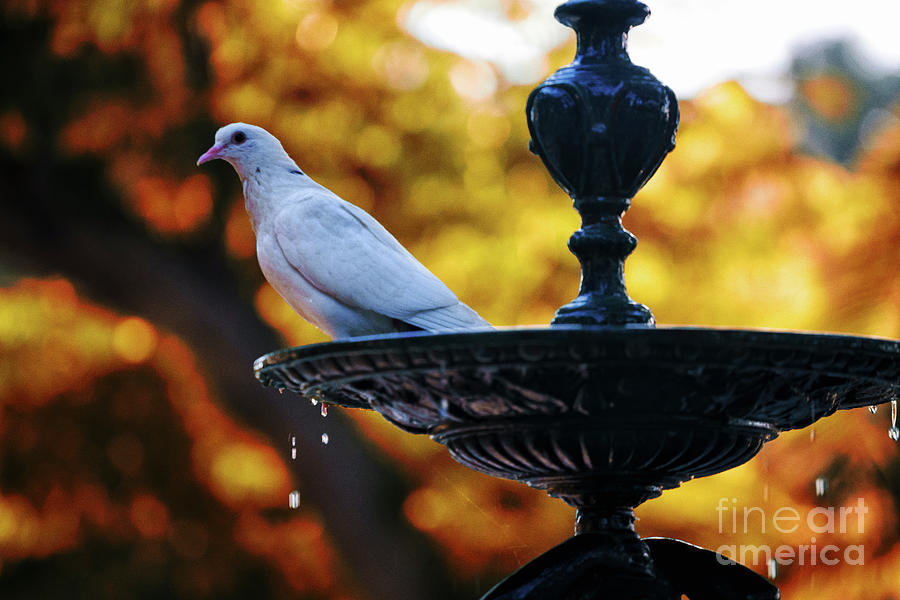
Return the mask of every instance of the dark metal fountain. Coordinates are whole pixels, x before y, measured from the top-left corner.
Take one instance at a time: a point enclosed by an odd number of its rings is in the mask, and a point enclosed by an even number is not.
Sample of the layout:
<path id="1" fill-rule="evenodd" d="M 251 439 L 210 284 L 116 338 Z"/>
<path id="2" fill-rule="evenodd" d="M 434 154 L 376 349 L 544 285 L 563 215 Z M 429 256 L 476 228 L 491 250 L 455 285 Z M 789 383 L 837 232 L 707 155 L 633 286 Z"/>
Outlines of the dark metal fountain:
<path id="1" fill-rule="evenodd" d="M 414 333 L 372 337 L 287 349 L 260 357 L 254 367 L 259 381 L 340 406 L 373 409 L 406 431 L 429 434 L 464 465 L 489 475 L 522 481 L 576 507 L 576 535 L 527 564 L 491 590 L 482 600 L 611 598 L 653 600 L 776 599 L 778 588 L 761 576 L 714 553 L 674 539 L 640 539 L 634 531 L 634 507 L 689 479 L 718 473 L 747 462 L 782 431 L 804 427 L 837 410 L 889 402 L 900 387 L 900 341 L 835 335 L 695 328 L 656 328 L 651 311 L 627 297 L 622 266 L 637 240 L 621 226 L 621 216 L 673 146 L 679 111 L 674 94 L 644 69 L 631 64 L 626 50 L 627 32 L 648 17 L 648 7 L 635 0 L 571 0 L 557 8 L 556 18 L 578 32 L 578 50 L 573 62 L 555 73 L 531 93 L 526 110 L 533 148 L 559 184 L 571 195 L 583 222 L 568 244 L 583 266 L 579 297 L 560 309 L 549 328 L 438 334 Z"/>

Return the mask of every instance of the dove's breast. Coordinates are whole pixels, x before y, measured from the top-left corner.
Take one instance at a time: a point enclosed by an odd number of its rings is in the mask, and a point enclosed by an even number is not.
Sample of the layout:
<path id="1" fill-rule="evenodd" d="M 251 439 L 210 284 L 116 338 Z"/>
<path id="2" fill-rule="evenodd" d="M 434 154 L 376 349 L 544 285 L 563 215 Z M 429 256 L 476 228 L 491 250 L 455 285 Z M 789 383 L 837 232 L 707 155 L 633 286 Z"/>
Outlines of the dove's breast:
<path id="1" fill-rule="evenodd" d="M 391 332 L 395 330 L 393 320 L 387 316 L 368 310 L 356 308 L 343 303 L 315 286 L 287 261 L 273 234 L 257 231 L 257 256 L 260 267 L 267 281 L 297 313 L 333 338 L 342 338 Z"/>

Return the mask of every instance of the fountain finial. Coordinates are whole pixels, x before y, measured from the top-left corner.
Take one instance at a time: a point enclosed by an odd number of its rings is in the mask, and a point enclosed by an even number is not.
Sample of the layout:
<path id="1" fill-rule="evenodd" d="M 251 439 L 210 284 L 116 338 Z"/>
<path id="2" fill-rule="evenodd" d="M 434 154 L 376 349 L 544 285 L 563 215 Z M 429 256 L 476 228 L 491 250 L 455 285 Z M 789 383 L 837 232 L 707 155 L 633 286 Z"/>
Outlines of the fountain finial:
<path id="1" fill-rule="evenodd" d="M 624 260 L 635 248 L 637 239 L 622 227 L 621 218 L 637 191 L 647 182 L 673 147 L 679 116 L 676 95 L 645 69 L 632 64 L 627 53 L 627 31 L 646 20 L 650 10 L 638 0 L 572 0 L 556 8 L 556 19 L 577 31 L 578 45 L 573 62 L 555 72 L 531 93 L 526 108 L 532 151 L 539 155 L 558 184 L 571 196 L 582 219 L 582 227 L 569 239 L 569 247 L 581 263 L 582 273 L 579 297 L 558 310 L 552 324 L 627 325 L 655 325 L 654 317 L 648 308 L 627 297 L 624 281 Z"/>

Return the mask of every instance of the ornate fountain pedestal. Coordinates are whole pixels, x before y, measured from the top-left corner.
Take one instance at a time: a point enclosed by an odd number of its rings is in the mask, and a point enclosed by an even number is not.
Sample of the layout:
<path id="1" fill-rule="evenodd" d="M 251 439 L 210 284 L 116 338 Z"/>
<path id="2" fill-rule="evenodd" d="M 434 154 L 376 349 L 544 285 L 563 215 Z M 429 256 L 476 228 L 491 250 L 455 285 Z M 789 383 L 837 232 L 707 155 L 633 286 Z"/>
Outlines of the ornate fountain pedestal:
<path id="1" fill-rule="evenodd" d="M 352 339 L 273 352 L 257 360 L 254 371 L 261 382 L 340 406 L 373 409 L 405 431 L 429 434 L 464 465 L 488 475 L 516 480 L 546 491 L 576 508 L 576 535 L 521 568 L 485 595 L 483 600 L 607 598 L 653 600 L 778 599 L 778 588 L 761 576 L 710 551 L 675 540 L 639 538 L 634 531 L 634 507 L 690 479 L 718 473 L 747 462 L 783 430 L 804 427 L 837 410 L 888 402 L 900 387 L 900 342 L 847 336 L 766 331 L 655 327 L 650 310 L 627 297 L 622 264 L 637 242 L 621 225 L 621 215 L 673 146 L 679 110 L 673 93 L 646 70 L 631 64 L 626 51 L 627 31 L 647 18 L 648 8 L 635 0 L 571 0 L 557 9 L 557 18 L 579 34 L 575 61 L 552 75 L 532 93 L 526 107 L 533 148 L 580 212 L 583 225 L 568 242 L 583 267 L 579 297 L 559 310 L 551 327 L 441 334 L 415 333 Z"/>

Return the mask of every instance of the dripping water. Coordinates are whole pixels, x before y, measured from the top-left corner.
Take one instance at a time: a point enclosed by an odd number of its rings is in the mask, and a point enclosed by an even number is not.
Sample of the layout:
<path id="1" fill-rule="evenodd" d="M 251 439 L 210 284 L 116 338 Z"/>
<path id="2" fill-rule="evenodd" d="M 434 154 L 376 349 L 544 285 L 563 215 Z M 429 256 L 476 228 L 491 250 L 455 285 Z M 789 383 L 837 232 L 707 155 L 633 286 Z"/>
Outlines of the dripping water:
<path id="1" fill-rule="evenodd" d="M 328 411 L 327 406 L 327 404 L 323 402 L 321 405 L 320 409 L 320 413 L 323 418 L 328 416 L 327 415 Z"/>
<path id="2" fill-rule="evenodd" d="M 773 580 L 777 577 L 778 569 L 778 563 L 774 558 L 770 558 L 767 562 L 767 567 L 768 575 L 769 579 Z"/>
<path id="3" fill-rule="evenodd" d="M 321 438 L 321 440 L 322 444 L 327 445 L 329 442 L 329 437 L 327 433 L 322 433 Z"/>
<path id="4" fill-rule="evenodd" d="M 297 456 L 296 437 L 297 436 L 291 435 L 291 456 L 292 460 L 296 460 Z"/>
<path id="5" fill-rule="evenodd" d="M 827 486 L 827 480 L 823 477 L 818 477 L 815 481 L 815 492 L 817 497 L 821 497 L 824 496 Z"/>
<path id="6" fill-rule="evenodd" d="M 889 437 L 894 441 L 900 440 L 900 429 L 897 425 L 897 404 L 896 393 L 891 401 L 891 426 L 889 430 Z"/>
<path id="7" fill-rule="evenodd" d="M 292 490 L 289 495 L 289 508 L 293 509 L 297 509 L 299 506 L 300 494 L 298 490 Z"/>

